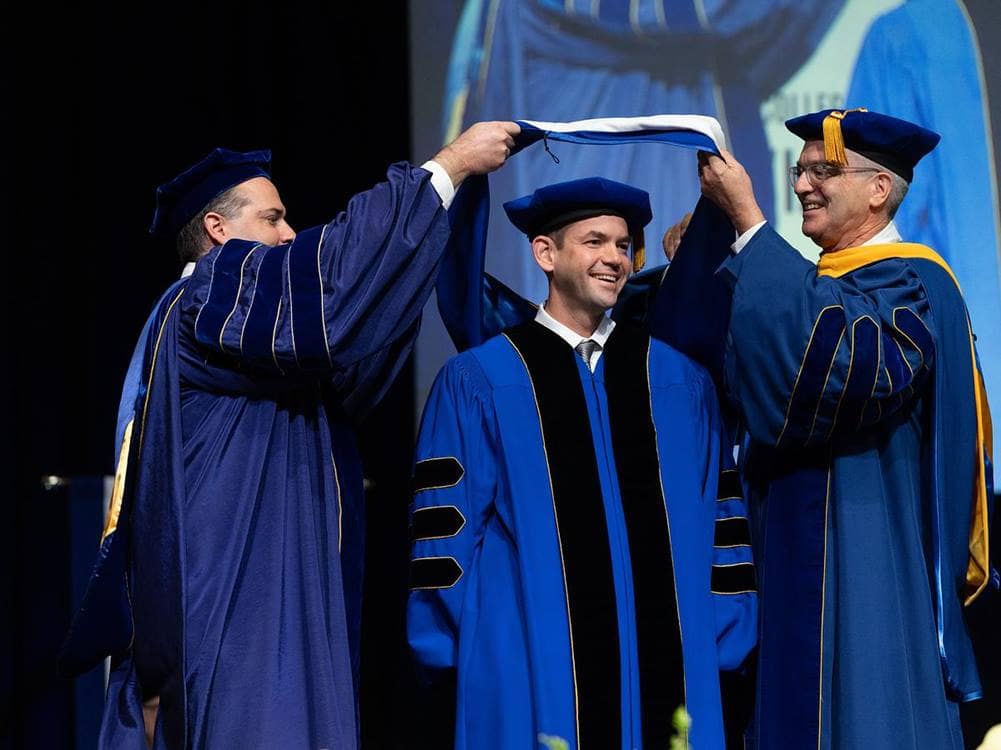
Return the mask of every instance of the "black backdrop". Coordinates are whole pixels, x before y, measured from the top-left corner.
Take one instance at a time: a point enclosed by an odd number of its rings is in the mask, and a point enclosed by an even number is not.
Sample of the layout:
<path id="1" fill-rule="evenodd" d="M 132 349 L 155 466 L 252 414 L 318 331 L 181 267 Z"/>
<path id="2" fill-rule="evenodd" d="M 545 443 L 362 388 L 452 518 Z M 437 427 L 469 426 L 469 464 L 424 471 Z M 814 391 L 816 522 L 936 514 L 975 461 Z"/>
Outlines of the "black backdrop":
<path id="1" fill-rule="evenodd" d="M 38 2 L 22 6 L 5 23 L 3 96 L 5 242 L 2 307 L 6 323 L 2 359 L 0 453 L 5 537 L 0 557 L 0 748 L 74 748 L 72 724 L 78 705 L 69 682 L 55 676 L 53 654 L 69 619 L 66 493 L 43 493 L 39 479 L 46 474 L 70 477 L 81 488 L 113 470 L 112 444 L 118 391 L 136 335 L 152 303 L 180 269 L 171 248 L 153 242 L 145 232 L 153 209 L 153 187 L 217 144 L 239 149 L 270 147 L 275 151 L 274 175 L 296 228 L 326 222 L 355 193 L 381 178 L 387 163 L 408 157 L 409 129 L 406 3 L 329 3 L 329 7 L 287 0 L 281 8 L 253 2 L 236 11 L 212 1 L 195 9 L 174 3 L 117 11 L 100 4 L 66 10 Z M 414 409 L 410 373 L 406 373 L 362 433 L 362 449 L 374 488 L 370 495 L 362 699 L 363 746 L 379 748 L 448 746 L 441 732 L 448 722 L 428 723 L 428 704 L 416 704 L 403 646 L 406 511 L 411 435 L 386 426 Z M 995 615 L 983 610 L 972 618 L 979 634 L 989 700 L 971 706 L 971 724 L 984 728 L 998 719 L 1000 686 Z M 982 40 L 994 122 L 1001 122 L 997 49 Z M 998 15 L 992 0 L 967 2 L 973 15 Z M 446 45 L 448 36 L 438 27 L 431 30 Z M 427 699 L 444 705 L 448 694 Z"/>
<path id="2" fill-rule="evenodd" d="M 53 655 L 69 618 L 65 497 L 39 489 L 42 475 L 78 478 L 112 473 L 114 421 L 120 385 L 136 337 L 153 302 L 181 269 L 171 247 L 153 242 L 146 233 L 153 206 L 153 187 L 218 144 L 237 149 L 272 147 L 274 175 L 296 229 L 327 222 L 354 193 L 381 179 L 388 164 L 410 155 L 406 3 L 309 3 L 287 0 L 281 6 L 252 2 L 237 10 L 213 1 L 195 8 L 169 3 L 116 10 L 99 3 L 65 10 L 41 2 L 19 9 L 20 21 L 6 23 L 5 118 L 8 130 L 5 206 L 9 223 L 3 303 L 7 321 L 3 369 L 14 381 L 3 390 L 4 428 L 0 433 L 7 537 L 0 547 L 0 603 L 3 651 L 0 657 L 0 748 L 73 748 L 73 684 L 55 676 Z M 407 478 L 412 434 L 388 427 L 390 416 L 412 423 L 412 376 L 408 370 L 362 432 L 367 475 L 372 481 L 367 574 L 363 735 L 368 747 L 412 746 L 405 739 L 421 711 L 401 699 L 411 693 L 403 648 L 403 605 L 405 597 Z"/>

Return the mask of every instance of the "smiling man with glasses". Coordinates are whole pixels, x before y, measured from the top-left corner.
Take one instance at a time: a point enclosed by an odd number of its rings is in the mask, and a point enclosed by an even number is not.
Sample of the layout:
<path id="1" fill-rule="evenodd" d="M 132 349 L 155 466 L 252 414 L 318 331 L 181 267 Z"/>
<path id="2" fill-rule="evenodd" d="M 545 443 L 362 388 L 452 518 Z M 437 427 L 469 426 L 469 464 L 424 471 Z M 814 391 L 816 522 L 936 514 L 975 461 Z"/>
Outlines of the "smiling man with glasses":
<path id="1" fill-rule="evenodd" d="M 702 193 L 720 208 L 740 235 L 732 246 L 716 247 L 689 229 L 669 276 L 694 263 L 723 282 L 729 314 L 722 359 L 726 394 L 748 434 L 741 464 L 751 510 L 761 609 L 756 748 L 963 748 L 958 704 L 980 698 L 982 693 L 963 611 L 991 584 L 987 524 L 991 476 L 990 417 L 965 304 L 951 270 L 933 249 L 903 241 L 892 220 L 914 177 L 914 167 L 939 141 L 938 135 L 915 124 L 864 110 L 814 112 L 786 122 L 788 129 L 806 142 L 789 176 L 802 208 L 802 231 L 823 249 L 817 267 L 805 259 L 765 222 L 746 171 L 730 153 L 699 156 Z M 693 326 L 700 325 L 706 311 L 687 308 L 680 313 Z"/>

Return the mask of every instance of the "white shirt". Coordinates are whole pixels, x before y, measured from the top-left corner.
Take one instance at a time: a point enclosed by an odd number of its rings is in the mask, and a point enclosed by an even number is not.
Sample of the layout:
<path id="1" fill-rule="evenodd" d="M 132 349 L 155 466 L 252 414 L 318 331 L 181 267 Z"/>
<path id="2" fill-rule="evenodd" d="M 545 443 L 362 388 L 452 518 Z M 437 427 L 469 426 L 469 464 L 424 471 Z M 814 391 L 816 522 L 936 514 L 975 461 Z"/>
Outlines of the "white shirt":
<path id="1" fill-rule="evenodd" d="M 455 194 L 455 188 L 447 172 L 443 167 L 433 160 L 429 160 L 420 166 L 431 173 L 430 182 L 442 201 L 443 208 L 448 209 L 453 201 Z"/>
<path id="2" fill-rule="evenodd" d="M 864 246 L 878 244 L 887 244 L 901 241 L 901 237 L 892 219 L 890 223 L 874 236 L 861 244 Z M 752 227 L 739 236 L 731 246 L 732 251 L 736 254 L 740 252 L 767 221 L 762 221 Z"/>
<path id="3" fill-rule="evenodd" d="M 535 321 L 557 334 L 574 349 L 580 342 L 589 339 L 598 344 L 598 348 L 593 351 L 587 364 L 589 368 L 593 373 L 608 338 L 616 325 L 609 317 L 603 316 L 596 329 L 590 336 L 582 336 L 552 317 L 545 309 L 544 303 L 539 305 Z"/>

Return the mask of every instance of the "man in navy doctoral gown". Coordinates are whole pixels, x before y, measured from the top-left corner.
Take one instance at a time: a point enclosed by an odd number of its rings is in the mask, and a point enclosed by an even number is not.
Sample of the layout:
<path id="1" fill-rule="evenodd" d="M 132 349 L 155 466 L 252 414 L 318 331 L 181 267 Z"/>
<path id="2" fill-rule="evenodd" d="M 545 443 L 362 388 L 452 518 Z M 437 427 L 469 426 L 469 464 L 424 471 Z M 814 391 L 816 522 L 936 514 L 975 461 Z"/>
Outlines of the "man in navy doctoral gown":
<path id="1" fill-rule="evenodd" d="M 285 220 L 285 209 L 268 173 L 270 153 L 217 150 L 159 189 L 152 231 L 176 237 L 185 275 L 162 296 L 147 324 L 127 376 L 119 419 L 119 460 L 111 509 L 97 567 L 61 658 L 67 672 L 89 669 L 109 653 L 113 659 L 100 745 L 107 748 L 266 747 L 355 748 L 357 740 L 353 663 L 357 648 L 361 561 L 362 476 L 349 419 L 377 402 L 408 355 L 449 234 L 445 207 L 466 175 L 490 172 L 504 163 L 518 128 L 514 123 L 484 123 L 473 127 L 419 169 L 403 162 L 390 167 L 386 181 L 360 194 L 328 224 L 295 233 Z"/>
<path id="2" fill-rule="evenodd" d="M 533 256 L 548 278 L 548 297 L 532 319 L 452 358 L 439 373 L 423 415 L 415 466 L 408 636 L 420 668 L 430 680 L 454 672 L 457 684 L 455 747 L 463 749 L 561 747 L 601 750 L 668 747 L 674 711 L 683 703 L 692 718 L 691 743 L 700 749 L 725 746 L 718 671 L 738 668 L 755 642 L 756 596 L 748 524 L 736 472 L 728 465 L 729 441 L 724 439 L 712 380 L 701 367 L 638 328 L 606 318 L 642 252 L 642 228 L 651 218 L 648 193 L 601 177 L 551 185 L 504 206 L 513 224 L 530 239 Z"/>
<path id="3" fill-rule="evenodd" d="M 903 241 L 892 222 L 920 159 L 936 145 L 940 136 L 912 123 L 863 109 L 819 112 L 791 119 L 785 125 L 806 142 L 790 177 L 803 209 L 802 231 L 823 249 L 817 267 L 803 258 L 765 222 L 745 170 L 731 154 L 699 155 L 702 188 L 740 235 L 712 245 L 694 218 L 660 293 L 652 322 L 675 319 L 670 340 L 699 338 L 690 332 L 714 317 L 709 305 L 725 310 L 723 334 L 714 342 L 720 349 L 721 379 L 749 435 L 742 469 L 752 510 L 756 560 L 760 574 L 761 622 L 756 722 L 759 748 L 963 748 L 958 703 L 980 698 L 980 684 L 962 612 L 991 582 L 986 521 L 991 487 L 990 418 L 966 309 L 955 276 L 935 250 Z"/>

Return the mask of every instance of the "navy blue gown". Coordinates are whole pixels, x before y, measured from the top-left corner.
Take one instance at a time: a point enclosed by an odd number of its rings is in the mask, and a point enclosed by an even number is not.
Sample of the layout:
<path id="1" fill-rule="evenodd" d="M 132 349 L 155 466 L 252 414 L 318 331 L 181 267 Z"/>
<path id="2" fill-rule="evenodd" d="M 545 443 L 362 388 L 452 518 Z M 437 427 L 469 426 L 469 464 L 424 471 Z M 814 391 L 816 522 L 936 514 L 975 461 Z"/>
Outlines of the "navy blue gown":
<path id="1" fill-rule="evenodd" d="M 448 220 L 426 171 L 401 164 L 390 168 L 387 181 L 357 196 L 330 224 L 301 232 L 292 244 L 276 247 L 235 240 L 212 250 L 197 263 L 191 277 L 172 287 L 157 306 L 137 353 L 143 362 L 135 388 L 134 415 L 125 430 L 114 508 L 91 587 L 64 654 L 64 665 L 81 670 L 109 652 L 114 657 L 100 746 L 143 748 L 141 698 L 160 696 L 155 748 L 276 747 L 351 748 L 357 745 L 355 681 L 362 558 L 362 475 L 349 419 L 378 401 L 408 355 L 448 237 Z"/>

